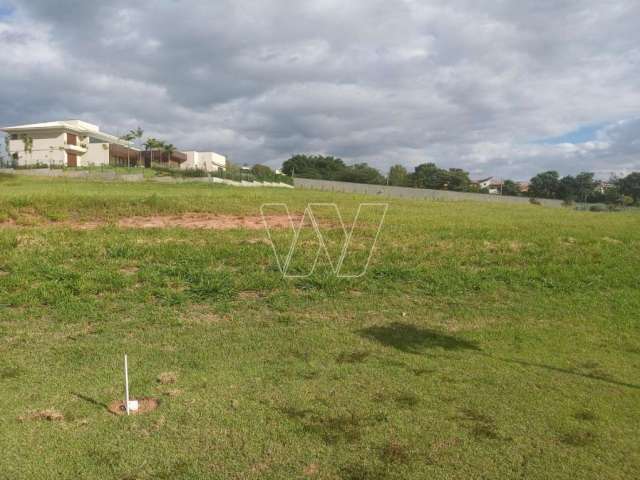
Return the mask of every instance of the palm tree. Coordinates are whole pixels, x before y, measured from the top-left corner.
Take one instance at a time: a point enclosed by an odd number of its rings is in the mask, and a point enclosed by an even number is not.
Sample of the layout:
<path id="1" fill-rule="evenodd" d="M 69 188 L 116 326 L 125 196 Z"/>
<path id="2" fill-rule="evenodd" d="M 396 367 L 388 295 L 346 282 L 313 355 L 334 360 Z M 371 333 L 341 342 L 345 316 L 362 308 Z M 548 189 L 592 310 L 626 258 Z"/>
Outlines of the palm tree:
<path id="1" fill-rule="evenodd" d="M 153 137 L 149 137 L 144 144 L 145 150 L 151 150 L 151 163 L 153 163 L 153 149 L 156 148 L 161 148 L 164 144 L 165 143 Z"/>
<path id="2" fill-rule="evenodd" d="M 164 143 L 164 141 L 162 147 L 163 151 L 167 154 L 167 161 L 168 165 L 171 161 L 171 159 L 173 154 L 176 150 L 176 148 L 173 144 L 169 143 Z"/>
<path id="3" fill-rule="evenodd" d="M 130 132 L 126 134 L 121 136 L 120 139 L 126 141 L 127 143 L 127 168 L 130 168 L 130 142 L 136 137 L 133 135 L 133 131 L 130 131 Z"/>
<path id="4" fill-rule="evenodd" d="M 139 126 L 134 130 L 130 130 L 128 134 L 129 137 L 133 140 L 137 140 L 138 144 L 144 133 L 144 130 Z M 140 154 L 138 154 L 138 165 L 140 162 Z"/>
<path id="5" fill-rule="evenodd" d="M 26 154 L 28 153 L 31 160 L 31 156 L 33 145 L 33 138 L 27 134 L 21 134 L 20 137 L 23 143 L 25 155 L 25 163 L 26 161 Z"/>

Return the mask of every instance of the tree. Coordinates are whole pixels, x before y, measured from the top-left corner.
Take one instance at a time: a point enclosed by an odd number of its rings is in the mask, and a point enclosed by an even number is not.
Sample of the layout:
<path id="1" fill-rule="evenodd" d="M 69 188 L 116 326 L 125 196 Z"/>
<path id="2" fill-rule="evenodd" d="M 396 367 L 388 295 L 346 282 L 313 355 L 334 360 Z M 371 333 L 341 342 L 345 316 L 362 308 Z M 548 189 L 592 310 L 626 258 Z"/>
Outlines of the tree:
<path id="1" fill-rule="evenodd" d="M 172 156 L 175 151 L 176 151 L 176 147 L 172 144 L 170 143 L 160 142 L 162 143 L 161 147 L 163 151 L 163 152 L 167 154 L 167 163 L 170 164 L 171 162 Z"/>
<path id="2" fill-rule="evenodd" d="M 508 179 L 504 180 L 502 188 L 502 194 L 506 196 L 519 196 L 521 192 L 520 193 L 520 188 L 518 184 L 512 180 Z"/>
<path id="3" fill-rule="evenodd" d="M 370 166 L 366 163 L 362 163 L 347 167 L 337 174 L 336 180 L 356 183 L 377 184 L 381 184 L 385 183 L 385 180 L 378 170 Z"/>
<path id="4" fill-rule="evenodd" d="M 618 186 L 622 194 L 633 198 L 635 204 L 637 204 L 640 200 L 640 172 L 633 172 L 625 177 L 618 180 Z"/>
<path id="5" fill-rule="evenodd" d="M 129 134 L 128 134 L 131 138 L 133 140 L 137 140 L 138 145 L 144 133 L 144 130 L 139 126 L 134 130 L 130 130 Z M 136 163 L 140 164 L 140 153 L 138 153 L 138 162 Z"/>
<path id="6" fill-rule="evenodd" d="M 454 191 L 467 191 L 471 183 L 468 172 L 458 168 L 450 168 L 448 172 L 447 171 L 445 175 L 446 181 L 446 189 Z"/>
<path id="7" fill-rule="evenodd" d="M 11 136 L 7 135 L 4 138 L 4 143 L 5 151 L 7 158 L 7 167 L 9 164 L 10 160 L 12 156 L 10 149 L 10 137 Z"/>
<path id="8" fill-rule="evenodd" d="M 578 187 L 577 182 L 575 177 L 568 175 L 564 177 L 559 181 L 557 196 L 562 199 L 568 202 L 575 201 L 578 197 Z"/>
<path id="9" fill-rule="evenodd" d="M 151 163 L 153 163 L 153 149 L 163 148 L 162 147 L 165 143 L 153 137 L 151 137 L 146 140 L 144 144 L 145 150 L 150 150 L 151 152 Z"/>
<path id="10" fill-rule="evenodd" d="M 578 199 L 586 202 L 593 195 L 595 187 L 594 173 L 590 172 L 581 172 L 575 177 L 576 193 Z"/>
<path id="11" fill-rule="evenodd" d="M 446 172 L 439 168 L 433 163 L 427 163 L 416 166 L 411 177 L 415 186 L 419 188 L 436 189 L 444 189 L 447 185 L 447 177 Z"/>
<path id="12" fill-rule="evenodd" d="M 617 184 L 614 184 L 605 189 L 603 196 L 605 203 L 611 205 L 620 205 L 623 201 L 623 197 Z"/>
<path id="13" fill-rule="evenodd" d="M 557 171 L 547 171 L 537 175 L 531 179 L 529 189 L 530 195 L 534 197 L 549 198 L 556 198 L 558 194 L 560 182 L 559 179 L 559 175 Z"/>
<path id="14" fill-rule="evenodd" d="M 340 173 L 347 168 L 343 160 L 331 156 L 311 155 L 313 156 L 299 154 L 292 157 L 283 163 L 282 173 L 291 176 L 296 176 L 306 178 L 330 180 L 336 180 Z"/>
<path id="15" fill-rule="evenodd" d="M 395 186 L 407 186 L 409 181 L 409 176 L 407 171 L 405 167 L 399 164 L 391 167 L 388 174 L 388 184 Z"/>
<path id="16" fill-rule="evenodd" d="M 134 141 L 135 136 L 131 130 L 130 132 L 126 134 L 121 136 L 120 139 L 127 142 L 127 168 L 130 168 L 130 143 L 133 139 Z"/>
<path id="17" fill-rule="evenodd" d="M 31 155 L 33 147 L 33 138 L 27 134 L 20 134 L 20 139 L 22 140 L 24 153 L 27 154 Z"/>
<path id="18" fill-rule="evenodd" d="M 263 165 L 259 164 L 255 164 L 251 169 L 252 172 L 256 177 L 261 178 L 271 178 L 274 176 L 274 172 L 270 167 Z"/>

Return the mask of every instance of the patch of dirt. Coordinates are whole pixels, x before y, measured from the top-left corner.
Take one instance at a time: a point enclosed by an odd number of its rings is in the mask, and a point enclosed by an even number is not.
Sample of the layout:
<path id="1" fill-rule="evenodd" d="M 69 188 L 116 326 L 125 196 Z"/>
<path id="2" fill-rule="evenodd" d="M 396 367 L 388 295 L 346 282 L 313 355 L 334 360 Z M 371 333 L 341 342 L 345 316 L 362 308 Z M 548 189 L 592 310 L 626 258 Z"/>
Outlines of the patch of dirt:
<path id="1" fill-rule="evenodd" d="M 180 317 L 181 321 L 188 325 L 207 325 L 218 324 L 229 320 L 229 318 L 213 312 L 211 306 L 207 305 L 194 305 Z"/>
<path id="2" fill-rule="evenodd" d="M 163 372 L 158 376 L 157 381 L 161 384 L 173 384 L 177 382 L 177 374 L 174 372 Z"/>
<path id="3" fill-rule="evenodd" d="M 123 228 L 171 228 L 176 227 L 190 229 L 212 229 L 217 230 L 240 229 L 248 229 L 253 230 L 264 229 L 264 223 L 261 216 L 242 216 L 199 214 L 182 214 L 184 215 L 167 216 L 133 217 L 121 219 L 117 222 L 117 226 Z M 269 224 L 271 227 L 282 228 L 289 227 L 289 216 L 269 216 Z"/>
<path id="4" fill-rule="evenodd" d="M 303 473 L 305 476 L 309 477 L 317 475 L 319 471 L 319 465 L 316 463 L 311 463 L 304 468 Z"/>
<path id="5" fill-rule="evenodd" d="M 144 398 L 138 399 L 139 405 L 139 410 L 130 412 L 131 415 L 137 415 L 146 413 L 157 409 L 159 405 L 159 401 L 153 398 Z M 121 416 L 126 415 L 126 411 L 125 402 L 121 400 L 117 400 L 108 405 L 108 411 L 116 415 Z"/>
<path id="6" fill-rule="evenodd" d="M 22 421 L 31 420 L 62 421 L 64 421 L 65 417 L 62 413 L 56 410 L 52 409 L 48 409 L 46 410 L 31 412 L 23 416 L 18 417 L 18 420 Z"/>
<path id="7" fill-rule="evenodd" d="M 165 395 L 169 397 L 176 397 L 182 394 L 184 392 L 180 389 L 169 389 L 167 390 L 162 392 L 163 395 Z"/>
<path id="8" fill-rule="evenodd" d="M 144 217 L 138 216 L 123 218 L 115 221 L 114 225 L 120 228 L 131 229 L 153 229 L 174 228 L 197 229 L 225 230 L 236 229 L 259 230 L 265 229 L 263 220 L 261 216 L 241 215 L 222 215 L 202 213 L 187 213 L 179 215 L 160 215 Z M 55 226 L 77 230 L 91 230 L 110 225 L 105 221 L 65 221 L 57 222 L 45 221 L 41 220 L 32 225 L 45 226 Z M 290 224 L 288 215 L 273 215 L 268 217 L 268 222 L 271 228 L 289 228 Z M 21 226 L 13 220 L 0 222 L 0 228 L 15 227 Z"/>
<path id="9" fill-rule="evenodd" d="M 616 239 L 609 237 L 604 237 L 601 239 L 607 243 L 619 245 L 624 243 L 623 242 L 617 239 Z"/>
<path id="10" fill-rule="evenodd" d="M 257 300 L 264 297 L 264 296 L 265 295 L 260 292 L 252 291 L 243 291 L 238 294 L 238 298 L 242 300 Z"/>
<path id="11" fill-rule="evenodd" d="M 133 266 L 127 266 L 129 267 L 124 267 L 119 270 L 121 274 L 126 275 L 132 275 L 136 274 L 139 270 L 139 267 Z"/>

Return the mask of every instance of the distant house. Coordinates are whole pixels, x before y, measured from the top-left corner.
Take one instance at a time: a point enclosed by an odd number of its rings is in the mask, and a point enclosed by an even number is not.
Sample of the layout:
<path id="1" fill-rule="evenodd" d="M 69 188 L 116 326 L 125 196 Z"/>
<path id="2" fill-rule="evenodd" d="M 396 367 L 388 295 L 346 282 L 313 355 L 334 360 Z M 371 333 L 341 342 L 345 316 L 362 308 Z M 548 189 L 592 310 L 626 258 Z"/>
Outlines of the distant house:
<path id="1" fill-rule="evenodd" d="M 526 181 L 521 181 L 516 183 L 521 193 L 528 193 L 530 184 L 530 182 Z"/>
<path id="2" fill-rule="evenodd" d="M 186 153 L 187 160 L 179 166 L 182 169 L 197 169 L 212 172 L 212 171 L 225 170 L 227 166 L 227 160 L 225 156 L 212 152 L 207 152 L 187 151 Z"/>
<path id="3" fill-rule="evenodd" d="M 492 181 L 493 181 L 494 177 L 486 177 L 488 178 L 481 179 L 474 182 L 478 185 L 479 189 L 489 189 L 490 186 Z"/>
<path id="4" fill-rule="evenodd" d="M 68 120 L 7 127 L 0 129 L 9 135 L 9 152 L 19 166 L 39 165 L 77 167 L 81 166 L 102 165 L 112 164 L 121 161 L 126 164 L 128 155 L 130 159 L 137 159 L 139 150 L 131 147 L 124 141 L 113 135 L 101 132 L 98 126 L 78 120 Z"/>
<path id="5" fill-rule="evenodd" d="M 482 179 L 472 182 L 477 186 L 479 190 L 487 190 L 489 194 L 497 195 L 502 193 L 503 181 L 495 178 L 496 177 L 489 177 Z"/>
<path id="6" fill-rule="evenodd" d="M 604 194 L 609 190 L 614 187 L 614 184 L 610 182 L 606 181 L 599 180 L 595 182 L 594 186 L 594 190 L 595 192 L 600 194 Z"/>
<path id="7" fill-rule="evenodd" d="M 170 154 L 160 149 L 143 150 L 133 147 L 130 143 L 115 136 L 100 131 L 99 126 L 78 120 L 66 120 L 6 127 L 0 129 L 9 135 L 9 153 L 18 166 L 33 166 L 37 165 L 75 167 L 100 166 L 104 165 L 119 166 L 141 166 L 150 167 L 152 163 L 161 163 L 175 168 L 188 169 L 200 169 L 208 171 L 215 171 L 226 168 L 226 158 L 214 152 L 175 151 Z"/>

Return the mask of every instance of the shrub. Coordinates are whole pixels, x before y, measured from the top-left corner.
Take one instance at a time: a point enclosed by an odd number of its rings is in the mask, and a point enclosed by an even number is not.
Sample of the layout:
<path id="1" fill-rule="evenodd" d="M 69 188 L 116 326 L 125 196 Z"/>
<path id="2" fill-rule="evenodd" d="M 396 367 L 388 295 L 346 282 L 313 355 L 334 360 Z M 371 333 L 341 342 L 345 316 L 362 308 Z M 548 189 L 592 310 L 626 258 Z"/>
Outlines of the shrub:
<path id="1" fill-rule="evenodd" d="M 41 169 L 45 169 L 49 168 L 49 165 L 45 163 L 34 163 L 36 164 L 26 165 L 19 165 L 14 168 L 18 170 Z"/>
<path id="2" fill-rule="evenodd" d="M 605 212 L 608 210 L 606 206 L 597 204 L 595 205 L 590 206 L 589 211 L 594 212 Z"/>
<path id="3" fill-rule="evenodd" d="M 536 198 L 533 197 L 529 199 L 529 203 L 533 205 L 537 205 L 539 206 L 543 204 Z"/>

